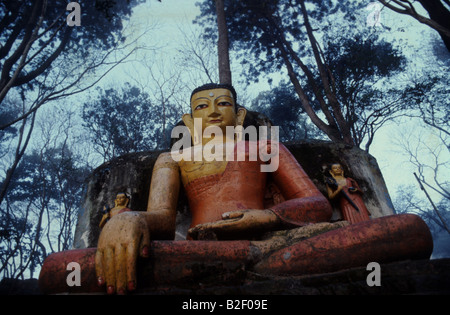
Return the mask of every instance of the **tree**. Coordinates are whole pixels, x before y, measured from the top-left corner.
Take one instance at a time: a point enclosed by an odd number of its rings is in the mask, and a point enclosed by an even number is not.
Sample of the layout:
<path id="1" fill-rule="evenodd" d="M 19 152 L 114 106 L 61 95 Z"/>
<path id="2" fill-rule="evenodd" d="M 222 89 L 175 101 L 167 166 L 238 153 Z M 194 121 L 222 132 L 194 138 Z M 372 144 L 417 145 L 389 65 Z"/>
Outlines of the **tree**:
<path id="1" fill-rule="evenodd" d="M 19 128 L 18 133 L 15 133 L 16 137 L 16 148 L 13 154 L 13 160 L 8 168 L 7 165 L 4 179 L 1 184 L 0 197 L 0 204 L 2 203 L 5 197 L 13 175 L 20 161 L 24 155 L 30 141 L 35 122 L 36 112 L 33 112 L 31 118 L 29 117 L 25 118 L 20 121 L 21 125 Z M 28 121 L 29 119 L 30 121 L 28 129 L 26 129 Z M 14 127 L 8 126 L 6 130 L 13 128 Z M 22 113 L 24 110 L 24 106 L 22 106 Z"/>
<path id="2" fill-rule="evenodd" d="M 315 126 L 308 123 L 303 110 L 299 99 L 286 82 L 282 82 L 279 86 L 267 91 L 260 92 L 258 96 L 253 101 L 250 108 L 269 117 L 272 123 L 280 128 L 279 133 L 280 141 L 292 141 L 324 137 Z"/>
<path id="3" fill-rule="evenodd" d="M 408 107 L 405 103 L 407 95 L 403 87 L 398 87 L 399 83 L 396 76 L 404 71 L 406 63 L 406 59 L 399 50 L 390 43 L 380 39 L 380 34 L 375 30 L 369 29 L 356 31 L 347 27 L 340 27 L 335 30 L 331 25 L 324 39 L 324 58 L 329 69 L 333 76 L 336 96 L 342 107 L 342 111 L 346 121 L 349 126 L 353 140 L 358 147 L 364 145 L 366 151 L 368 152 L 376 132 L 387 122 L 403 115 Z"/>
<path id="4" fill-rule="evenodd" d="M 227 30 L 226 16 L 224 4 L 224 0 L 215 0 L 216 4 L 216 8 L 218 31 L 218 57 L 219 71 L 220 83 L 225 84 L 232 84 L 232 80 L 230 64 L 229 52 L 228 29 Z"/>
<path id="5" fill-rule="evenodd" d="M 433 237 L 433 258 L 443 258 L 448 257 L 450 253 L 450 249 L 448 245 L 448 241 L 450 236 L 448 229 L 448 224 L 450 221 L 450 200 L 445 198 L 440 200 L 436 205 L 436 209 L 433 209 L 428 201 L 418 194 L 417 189 L 418 191 L 417 185 L 409 184 L 411 185 L 402 185 L 398 187 L 393 202 L 396 213 L 413 213 L 419 215 L 427 223 Z"/>
<path id="6" fill-rule="evenodd" d="M 180 62 L 179 67 L 184 67 L 183 75 L 187 76 L 186 81 L 190 83 L 189 90 L 191 91 L 206 82 L 211 83 L 219 82 L 217 52 L 217 45 L 213 45 L 203 37 L 202 33 L 197 29 L 191 28 L 186 30 L 182 29 L 179 30 L 183 36 L 183 40 L 180 44 L 180 48 L 177 49 L 177 54 L 180 58 Z"/>
<path id="7" fill-rule="evenodd" d="M 433 129 L 440 134 L 440 138 L 443 144 L 450 150 L 450 101 L 448 98 L 450 80 L 448 74 L 449 66 L 444 66 L 442 71 L 434 71 L 430 70 L 422 73 L 418 76 L 411 78 L 411 83 L 405 90 L 405 95 L 408 101 L 408 110 L 405 115 L 412 118 L 418 118 L 424 122 L 428 127 Z"/>
<path id="8" fill-rule="evenodd" d="M 57 0 L 50 3 L 46 0 L 22 1 L 11 1 L 1 0 L 0 5 L 0 10 L 2 17 L 0 21 L 0 37 L 3 44 L 0 49 L 0 61 L 2 65 L 0 80 L 0 104 L 12 87 L 25 86 L 31 90 L 33 81 L 40 76 L 48 75 L 53 66 L 53 62 L 58 58 L 66 55 L 76 50 L 86 57 L 93 46 L 98 49 L 107 50 L 116 45 L 115 35 L 123 28 L 122 18 L 129 15 L 132 7 L 142 1 L 135 0 L 131 6 L 129 1 L 114 1 L 106 0 L 88 1 L 83 4 L 82 27 L 70 27 L 67 22 L 67 1 Z"/>
<path id="9" fill-rule="evenodd" d="M 414 18 L 420 22 L 436 30 L 439 34 L 448 50 L 450 51 L 450 13 L 449 9 L 450 5 L 450 1 L 446 0 L 421 0 L 417 1 L 428 13 L 429 17 L 419 14 L 417 9 L 412 1 L 402 0 L 393 0 L 389 1 L 383 0 L 379 0 L 383 5 L 398 13 L 408 15 Z"/>
<path id="10" fill-rule="evenodd" d="M 343 142 L 350 145 L 360 145 L 362 141 L 361 128 L 355 129 L 355 115 L 351 114 L 350 108 L 346 110 L 343 98 L 338 94 L 344 90 L 338 90 L 335 70 L 328 64 L 330 55 L 318 39 L 326 37 L 327 28 L 326 19 L 330 19 L 330 15 L 336 14 L 340 18 L 354 24 L 356 20 L 354 13 L 361 7 L 361 3 L 351 2 L 288 0 L 266 0 L 262 1 L 245 0 L 241 1 L 225 1 L 225 9 L 228 20 L 228 26 L 231 49 L 241 52 L 241 62 L 245 70 L 247 79 L 257 81 L 261 74 L 278 73 L 284 68 L 305 112 L 314 124 L 334 142 Z M 195 23 L 207 25 L 212 22 L 214 15 L 214 9 L 211 1 L 205 1 L 200 4 L 201 14 Z M 392 47 L 384 46 L 384 50 L 379 47 L 372 47 L 372 54 L 376 48 L 378 52 L 386 53 L 389 48 L 392 52 Z M 213 28 L 205 27 L 206 36 L 214 38 Z M 362 41 L 347 41 L 348 45 L 362 44 Z M 359 70 L 363 72 L 365 64 L 360 66 Z M 352 57 L 363 49 L 358 49 Z M 368 78 L 360 76 L 360 81 Z M 388 104 L 383 104 L 384 108 L 389 108 Z M 345 16 L 338 14 L 345 11 Z M 371 78 L 375 80 L 375 73 Z M 373 136 L 374 129 L 370 131 Z M 339 56 L 334 56 L 336 61 Z M 388 110 L 383 115 L 389 114 Z"/>
<path id="11" fill-rule="evenodd" d="M 448 136 L 443 137 L 439 129 L 429 129 L 426 135 L 417 130 L 412 130 L 400 134 L 393 139 L 402 152 L 407 158 L 414 170 L 411 179 L 413 174 L 424 194 L 425 200 L 421 205 L 428 201 L 431 207 L 422 207 L 422 210 L 431 208 L 431 212 L 435 222 L 450 234 L 450 223 L 446 221 L 449 215 L 450 189 L 450 183 L 449 179 L 450 169 L 449 150 L 447 145 L 448 141 Z M 439 199 L 437 205 L 433 200 Z M 411 204 L 418 204 L 418 202 L 411 202 Z M 416 208 L 421 208 L 417 205 Z"/>
<path id="12" fill-rule="evenodd" d="M 83 190 L 84 179 L 88 170 L 83 164 L 79 155 L 74 154 L 73 138 L 74 130 L 78 127 L 73 123 L 73 113 L 65 111 L 61 113 L 54 112 L 51 118 L 40 119 L 37 123 L 37 128 L 40 133 L 40 141 L 34 143 L 34 148 L 31 153 L 25 153 L 22 159 L 11 179 L 11 188 L 0 208 L 0 273 L 5 277 L 23 277 L 25 272 L 29 271 L 32 277 L 36 266 L 40 265 L 49 252 L 66 250 L 71 247 L 73 236 L 73 230 L 77 219 L 78 207 Z"/>
<path id="13" fill-rule="evenodd" d="M 0 270 L 0 274 L 7 275 L 11 277 L 21 277 L 26 270 L 32 270 L 43 261 L 49 251 L 59 251 L 68 249 L 72 246 L 73 229 L 76 223 L 78 206 L 81 196 L 85 172 L 81 169 L 75 167 L 72 153 L 61 147 L 38 151 L 25 155 L 14 176 L 12 188 L 6 199 L 5 205 L 1 209 L 1 223 L 0 232 L 3 236 L 0 240 L 2 255 Z"/>
<path id="14" fill-rule="evenodd" d="M 134 152 L 151 150 L 157 148 L 159 135 L 158 133 L 159 125 L 157 121 L 162 122 L 160 108 L 154 108 L 148 94 L 143 92 L 137 88 L 127 83 L 121 88 L 111 88 L 104 90 L 97 87 L 98 96 L 83 105 L 82 116 L 84 122 L 84 126 L 88 129 L 96 151 L 100 154 L 104 162 L 123 154 Z"/>
<path id="15" fill-rule="evenodd" d="M 82 92 L 92 87 L 104 76 L 138 49 L 134 42 L 126 42 L 123 33 L 123 19 L 130 15 L 132 7 L 143 1 L 124 1 L 101 0 L 86 2 L 82 8 L 83 12 L 81 26 L 70 27 L 67 22 L 66 1 L 60 0 L 50 2 L 46 0 L 36 0 L 32 1 L 0 1 L 1 18 L 0 39 L 5 43 L 0 49 L 0 62 L 2 66 L 0 77 L 0 99 L 4 112 L 8 110 L 6 97 L 19 100 L 22 105 L 19 111 L 10 112 L 9 119 L 0 126 L 0 130 L 5 130 L 17 124 L 21 125 L 15 142 L 16 146 L 13 162 L 7 167 L 0 191 L 0 205 L 6 195 L 12 176 L 26 150 L 33 131 L 36 112 L 45 104 Z"/>

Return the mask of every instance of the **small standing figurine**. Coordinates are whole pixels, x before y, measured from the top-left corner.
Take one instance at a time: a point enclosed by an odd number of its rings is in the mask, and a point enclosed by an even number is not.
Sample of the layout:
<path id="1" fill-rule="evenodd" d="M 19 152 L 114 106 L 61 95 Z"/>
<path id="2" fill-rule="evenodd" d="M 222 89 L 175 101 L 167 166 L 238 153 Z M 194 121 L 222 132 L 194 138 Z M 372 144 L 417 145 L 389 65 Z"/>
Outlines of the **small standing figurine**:
<path id="1" fill-rule="evenodd" d="M 108 206 L 104 206 L 102 213 L 103 213 L 103 216 L 99 225 L 101 229 L 109 220 L 111 218 L 115 215 L 128 211 L 132 211 L 131 209 L 127 208 L 127 207 L 129 203 L 130 199 L 126 193 L 122 192 L 121 192 L 116 195 L 115 204 L 114 208 L 110 209 Z"/>
<path id="2" fill-rule="evenodd" d="M 334 199 L 338 198 L 340 209 L 345 220 L 353 224 L 359 222 L 370 220 L 370 214 L 363 201 L 361 196 L 363 193 L 360 189 L 356 181 L 350 178 L 345 178 L 343 169 L 339 162 L 331 165 L 329 173 L 331 174 L 332 178 L 326 176 L 326 181 L 328 196 L 330 199 Z"/>

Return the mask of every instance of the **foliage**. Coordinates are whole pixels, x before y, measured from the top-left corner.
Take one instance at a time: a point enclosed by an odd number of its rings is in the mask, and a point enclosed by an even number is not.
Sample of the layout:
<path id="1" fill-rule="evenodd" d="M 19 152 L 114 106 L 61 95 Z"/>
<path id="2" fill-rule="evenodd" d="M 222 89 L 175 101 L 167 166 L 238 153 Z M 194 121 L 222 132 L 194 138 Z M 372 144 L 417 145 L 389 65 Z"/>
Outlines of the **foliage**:
<path id="1" fill-rule="evenodd" d="M 352 137 L 356 145 L 361 146 L 365 141 L 365 148 L 368 152 L 376 131 L 386 122 L 402 115 L 407 106 L 404 102 L 405 92 L 403 88 L 399 88 L 396 76 L 404 71 L 406 64 L 406 59 L 398 49 L 391 43 L 381 39 L 379 32 L 368 29 L 360 31 L 344 27 L 330 31 L 324 38 L 324 56 L 327 65 L 333 76 L 333 82 L 338 100 L 342 107 L 344 116 L 351 129 Z"/>
<path id="2" fill-rule="evenodd" d="M 448 149 L 450 149 L 450 101 L 448 97 L 450 90 L 450 78 L 448 74 L 449 67 L 444 66 L 442 71 L 429 71 L 416 78 L 412 79 L 410 84 L 405 90 L 405 97 L 408 101 L 408 107 L 409 111 L 406 115 L 410 117 L 420 118 L 424 123 L 442 134 L 441 139 Z"/>
<path id="3" fill-rule="evenodd" d="M 271 90 L 261 92 L 253 101 L 251 105 L 251 109 L 266 115 L 272 122 L 275 126 L 279 126 L 280 130 L 279 131 L 280 141 L 293 141 L 323 137 L 318 129 L 307 121 L 305 114 L 301 106 L 301 103 L 297 96 L 286 82 L 282 82 L 278 87 L 272 88 Z"/>
<path id="4" fill-rule="evenodd" d="M 133 7 L 144 0 L 107 0 L 81 1 L 81 27 L 69 27 L 66 22 L 68 12 L 66 8 L 68 1 L 56 0 L 11 1 L 0 0 L 0 101 L 1 105 L 0 116 L 2 171 L 0 198 L 1 223 L 1 259 L 0 274 L 4 276 L 21 277 L 27 268 L 33 271 L 33 265 L 41 261 L 47 250 L 63 250 L 70 246 L 76 214 L 77 203 L 80 198 L 81 188 L 78 175 L 84 168 L 76 164 L 77 160 L 65 142 L 56 145 L 45 142 L 40 150 L 27 153 L 28 143 L 37 142 L 38 138 L 31 140 L 37 114 L 42 105 L 69 95 L 79 93 L 91 87 L 104 75 L 131 54 L 137 47 L 128 47 L 122 34 L 124 22 L 130 15 Z M 100 69 L 105 70 L 101 76 L 95 73 Z M 45 245 L 41 238 L 45 236 L 47 240 Z"/>
<path id="5" fill-rule="evenodd" d="M 342 32 L 340 24 L 332 33 L 329 26 L 334 16 L 352 25 L 358 22 L 356 13 L 364 5 L 357 1 L 341 2 L 332 1 L 274 0 L 257 1 L 251 0 L 243 1 L 226 1 L 225 4 L 230 42 L 230 48 L 239 52 L 246 78 L 250 81 L 256 81 L 261 77 L 279 73 L 285 69 L 290 80 L 303 108 L 313 123 L 333 141 L 346 143 L 352 145 L 361 145 L 365 136 L 368 150 L 374 133 L 386 120 L 379 117 L 391 117 L 401 107 L 393 107 L 391 102 L 381 102 L 381 91 L 370 91 L 370 87 L 382 77 L 392 76 L 402 69 L 403 59 L 399 52 L 390 44 L 380 41 L 378 37 L 351 26 Z M 201 14 L 195 22 L 199 24 L 210 25 L 214 17 L 213 2 L 203 1 L 200 5 Z M 215 38 L 214 29 L 206 25 L 205 29 L 206 37 Z"/>
<path id="6" fill-rule="evenodd" d="M 151 103 L 149 95 L 138 88 L 127 83 L 121 88 L 97 89 L 98 95 L 92 100 L 84 104 L 82 116 L 84 121 L 84 125 L 89 131 L 97 152 L 103 157 L 104 161 L 110 160 L 114 157 L 128 153 L 155 149 L 160 142 L 162 136 L 158 132 L 159 127 L 157 122 L 161 120 L 161 109 Z"/>
<path id="7" fill-rule="evenodd" d="M 277 71 L 284 67 L 278 48 L 284 38 L 303 44 L 298 46 L 299 56 L 304 57 L 308 52 L 309 46 L 306 31 L 303 25 L 303 20 L 299 6 L 299 1 L 285 0 L 245 0 L 243 1 L 225 1 L 225 7 L 228 25 L 228 30 L 230 41 L 230 49 L 238 51 L 247 58 L 241 62 L 248 67 L 249 80 L 258 80 L 259 74 Z M 339 2 L 310 0 L 308 3 L 312 9 L 308 10 L 309 17 L 321 23 L 328 16 L 344 9 L 348 14 L 348 19 L 355 19 L 351 13 L 359 6 L 350 2 L 344 4 Z M 193 23 L 204 25 L 205 37 L 214 40 L 218 37 L 214 27 L 215 13 L 214 2 L 208 1 L 198 2 L 201 14 Z"/>
<path id="8" fill-rule="evenodd" d="M 16 117 L 18 112 L 19 112 L 17 104 L 14 100 L 6 99 L 4 102 L 4 106 L 0 108 L 0 126 L 10 121 Z M 7 150 L 3 148 L 11 139 L 17 136 L 18 132 L 18 128 L 15 126 L 10 126 L 4 129 L 0 134 L 0 157 L 3 157 L 6 153 Z"/>
<path id="9" fill-rule="evenodd" d="M 142 0 L 129 1 L 97 0 L 82 4 L 82 26 L 70 27 L 66 20 L 68 14 L 66 10 L 67 2 L 63 1 L 33 0 L 35 1 L 0 1 L 0 38 L 4 44 L 0 48 L 0 63 L 2 67 L 0 75 L 0 102 L 2 106 L 3 118 L 9 118 L 0 126 L 0 130 L 5 130 L 13 126 L 20 131 L 14 135 L 15 150 L 11 150 L 9 158 L 13 161 L 4 168 L 5 175 L 2 179 L 0 191 L 0 205 L 8 191 L 11 179 L 30 142 L 35 124 L 36 113 L 43 105 L 67 96 L 80 93 L 90 88 L 112 69 L 119 64 L 139 47 L 130 48 L 131 43 L 124 43 L 124 37 L 120 34 L 123 28 L 122 19 L 131 13 L 131 8 Z M 20 107 L 9 107 L 8 99 L 19 100 Z M 114 14 L 109 14 L 110 10 L 114 9 Z M 104 74 L 95 73 L 101 70 Z"/>
<path id="10" fill-rule="evenodd" d="M 49 250 L 53 252 L 70 249 L 72 244 L 73 232 L 76 222 L 80 198 L 83 191 L 84 179 L 87 173 L 87 169 L 77 166 L 75 155 L 63 145 L 59 147 L 44 147 L 40 150 L 35 150 L 30 154 L 26 154 L 19 165 L 12 179 L 11 189 L 0 210 L 1 214 L 0 227 L 0 275 L 7 277 L 23 277 L 23 273 L 27 270 L 31 270 L 31 276 L 35 268 L 41 265 Z"/>
<path id="11" fill-rule="evenodd" d="M 82 27 L 71 27 L 67 25 L 66 18 L 69 13 L 66 9 L 67 1 L 61 0 L 48 1 L 44 0 L 24 1 L 13 1 L 1 0 L 0 5 L 0 41 L 5 44 L 0 47 L 0 60 L 2 67 L 0 82 L 1 93 L 0 104 L 11 87 L 22 86 L 26 89 L 34 89 L 33 80 L 40 76 L 47 76 L 52 68 L 53 63 L 59 56 L 66 56 L 74 52 L 78 53 L 81 58 L 85 58 L 90 54 L 92 49 L 107 50 L 112 48 L 117 40 L 116 35 L 123 27 L 122 19 L 130 15 L 132 7 L 142 1 L 134 0 L 130 6 L 130 1 L 121 0 L 119 1 L 107 0 L 85 1 L 81 3 L 82 13 Z"/>
<path id="12" fill-rule="evenodd" d="M 418 21 L 436 30 L 440 35 L 448 51 L 450 51 L 450 4 L 448 0 L 420 0 L 411 2 L 407 0 L 393 0 L 389 1 L 383 0 L 379 0 L 380 3 L 392 10 L 398 13 L 408 15 L 414 18 Z M 427 12 L 428 16 L 422 15 L 417 12 L 421 5 Z M 420 6 L 416 4 L 420 2 Z"/>

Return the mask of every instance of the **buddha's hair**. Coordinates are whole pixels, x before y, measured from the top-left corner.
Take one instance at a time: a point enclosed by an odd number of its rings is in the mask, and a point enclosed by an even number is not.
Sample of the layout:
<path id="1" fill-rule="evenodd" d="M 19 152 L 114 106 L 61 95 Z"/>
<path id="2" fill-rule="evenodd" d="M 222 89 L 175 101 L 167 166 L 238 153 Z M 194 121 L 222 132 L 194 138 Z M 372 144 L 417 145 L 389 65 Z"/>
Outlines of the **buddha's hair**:
<path id="1" fill-rule="evenodd" d="M 215 89 L 219 89 L 221 88 L 229 90 L 232 93 L 235 105 L 235 109 L 236 109 L 237 103 L 237 94 L 233 86 L 229 84 L 222 84 L 212 83 L 208 83 L 194 89 L 191 95 L 190 99 L 192 100 L 192 96 L 196 93 L 200 92 L 201 91 Z"/>
<path id="2" fill-rule="evenodd" d="M 124 192 L 125 191 L 121 191 L 117 193 L 116 196 L 117 198 L 117 195 L 122 194 L 124 194 L 129 201 L 131 200 L 131 198 L 128 193 Z"/>

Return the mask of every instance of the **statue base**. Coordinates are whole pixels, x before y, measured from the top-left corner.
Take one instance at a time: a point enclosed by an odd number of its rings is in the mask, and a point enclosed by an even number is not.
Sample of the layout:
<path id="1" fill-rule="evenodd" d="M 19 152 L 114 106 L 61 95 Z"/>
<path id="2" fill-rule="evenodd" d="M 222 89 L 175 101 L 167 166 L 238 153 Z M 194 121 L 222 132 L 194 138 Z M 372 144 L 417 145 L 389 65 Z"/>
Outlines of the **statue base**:
<path id="1" fill-rule="evenodd" d="M 247 271 L 246 280 L 239 284 L 233 285 L 207 285 L 189 289 L 182 287 L 140 287 L 132 294 L 141 295 L 154 295 L 158 296 L 150 301 L 158 303 L 161 297 L 165 295 L 172 299 L 174 295 L 221 296 L 233 295 L 235 298 L 258 295 L 384 295 L 401 295 L 405 294 L 434 295 L 450 295 L 450 258 L 439 259 L 407 260 L 380 265 L 381 273 L 381 286 L 367 286 L 367 278 L 370 272 L 364 267 L 353 268 L 330 273 L 291 277 L 269 276 L 261 276 Z M 0 282 L 0 295 L 41 295 L 44 293 L 38 288 L 38 279 L 30 279 L 24 280 L 4 278 Z M 107 294 L 102 290 L 97 292 L 81 293 L 87 295 L 102 295 Z M 58 294 L 74 294 L 67 290 Z M 167 303 L 161 306 L 168 307 Z M 190 298 L 184 298 L 185 302 Z M 181 303 L 177 306 L 181 309 Z"/>

